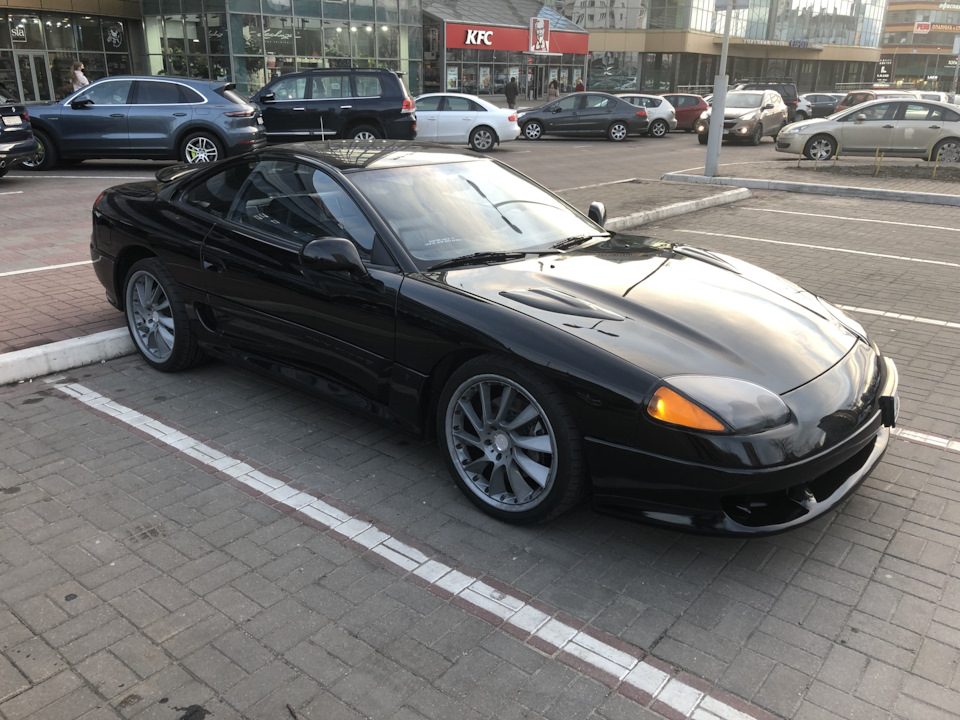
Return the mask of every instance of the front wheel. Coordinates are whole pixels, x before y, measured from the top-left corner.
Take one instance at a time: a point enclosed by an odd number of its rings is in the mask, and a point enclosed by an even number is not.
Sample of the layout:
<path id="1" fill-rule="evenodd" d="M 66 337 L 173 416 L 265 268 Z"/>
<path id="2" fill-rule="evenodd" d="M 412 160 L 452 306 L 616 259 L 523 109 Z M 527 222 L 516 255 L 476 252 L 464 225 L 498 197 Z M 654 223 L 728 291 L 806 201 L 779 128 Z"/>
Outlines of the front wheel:
<path id="1" fill-rule="evenodd" d="M 953 138 L 941 141 L 935 146 L 931 154 L 931 159 L 937 160 L 938 163 L 953 162 L 960 162 L 960 140 Z"/>
<path id="2" fill-rule="evenodd" d="M 809 160 L 823 161 L 828 160 L 833 157 L 836 152 L 837 146 L 836 141 L 831 137 L 827 135 L 816 135 L 808 141 L 804 149 L 804 154 Z"/>
<path id="3" fill-rule="evenodd" d="M 760 144 L 762 140 L 763 134 L 763 128 L 762 123 L 758 122 L 750 138 L 750 145 L 756 146 Z"/>
<path id="4" fill-rule="evenodd" d="M 537 140 L 541 138 L 543 134 L 543 126 L 539 121 L 533 120 L 524 124 L 522 131 L 525 138 L 529 140 Z"/>
<path id="5" fill-rule="evenodd" d="M 669 131 L 669 126 L 667 122 L 661 119 L 656 119 L 651 125 L 647 133 L 652 137 L 659 138 L 666 136 Z"/>
<path id="6" fill-rule="evenodd" d="M 491 150 L 497 141 L 496 135 L 492 129 L 485 126 L 481 126 L 472 131 L 469 138 L 469 143 L 474 151 L 483 152 Z"/>
<path id="7" fill-rule="evenodd" d="M 586 483 L 580 436 L 573 419 L 558 392 L 537 373 L 510 359 L 483 355 L 466 363 L 450 377 L 441 396 L 438 415 L 438 436 L 446 463 L 458 486 L 473 503 L 493 517 L 516 524 L 528 524 L 548 520 L 572 508 L 584 494 Z"/>
<path id="8" fill-rule="evenodd" d="M 795 121 L 799 122 L 804 120 L 807 119 L 806 113 L 802 111 L 797 111 L 795 115 Z"/>
<path id="9" fill-rule="evenodd" d="M 189 134 L 182 142 L 180 150 L 180 161 L 192 164 L 212 162 L 222 158 L 224 154 L 222 146 L 219 140 L 211 134 L 203 132 Z"/>
<path id="10" fill-rule="evenodd" d="M 175 280 L 163 263 L 158 258 L 147 258 L 134 264 L 128 273 L 124 285 L 124 305 L 127 324 L 131 337 L 140 355 L 155 369 L 165 372 L 174 372 L 196 365 L 204 356 L 189 326 L 189 320 Z"/>
<path id="11" fill-rule="evenodd" d="M 34 129 L 34 135 L 38 143 L 38 147 L 34 160 L 22 163 L 24 167 L 34 170 L 49 170 L 57 164 L 58 158 L 58 153 L 50 138 L 45 132 Z"/>
<path id="12" fill-rule="evenodd" d="M 708 136 L 705 134 L 698 134 L 698 138 L 699 144 L 703 145 L 707 145 L 708 143 Z"/>
<path id="13" fill-rule="evenodd" d="M 628 128 L 625 123 L 618 121 L 610 125 L 607 132 L 607 136 L 610 141 L 619 142 L 627 139 L 628 133 Z"/>
<path id="14" fill-rule="evenodd" d="M 352 129 L 348 135 L 348 139 L 356 141 L 368 141 L 382 138 L 382 133 L 377 129 L 372 126 L 366 125 L 361 125 Z"/>

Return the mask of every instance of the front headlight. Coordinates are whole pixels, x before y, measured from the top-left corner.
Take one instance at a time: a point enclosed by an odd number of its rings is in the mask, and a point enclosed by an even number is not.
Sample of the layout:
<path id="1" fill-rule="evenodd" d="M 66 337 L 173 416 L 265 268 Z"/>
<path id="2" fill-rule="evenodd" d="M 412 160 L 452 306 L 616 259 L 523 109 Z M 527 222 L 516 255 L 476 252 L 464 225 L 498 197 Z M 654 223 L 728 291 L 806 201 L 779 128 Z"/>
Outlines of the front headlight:
<path id="1" fill-rule="evenodd" d="M 701 112 L 700 117 L 701 120 L 706 119 L 708 119 L 710 115 L 710 111 L 709 110 L 705 110 Z"/>
<path id="2" fill-rule="evenodd" d="M 784 135 L 795 134 L 799 133 L 802 128 L 795 124 L 791 124 L 782 129 L 779 134 Z"/>
<path id="3" fill-rule="evenodd" d="M 789 409 L 778 395 L 754 383 L 734 378 L 688 375 L 665 378 L 654 393 L 646 408 L 648 415 L 657 421 L 684 428 L 717 433 L 752 433 L 782 425 L 789 421 L 791 414 Z"/>
<path id="4" fill-rule="evenodd" d="M 740 121 L 752 121 L 758 118 L 758 112 L 755 111 L 744 115 L 740 117 Z"/>

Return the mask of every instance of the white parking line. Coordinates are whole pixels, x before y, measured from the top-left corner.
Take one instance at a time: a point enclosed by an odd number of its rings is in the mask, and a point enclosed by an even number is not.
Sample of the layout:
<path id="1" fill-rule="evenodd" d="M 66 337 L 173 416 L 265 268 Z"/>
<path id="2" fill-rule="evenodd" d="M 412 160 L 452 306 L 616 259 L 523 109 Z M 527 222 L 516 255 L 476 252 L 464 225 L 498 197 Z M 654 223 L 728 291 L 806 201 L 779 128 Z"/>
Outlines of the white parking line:
<path id="1" fill-rule="evenodd" d="M 661 702 L 684 717 L 754 719 L 742 708 L 736 708 L 682 681 L 676 670 L 657 660 L 654 665 L 641 659 L 645 654 L 638 649 L 617 648 L 582 629 L 572 627 L 531 604 L 502 591 L 475 577 L 465 574 L 401 541 L 369 522 L 353 516 L 313 495 L 290 486 L 282 480 L 252 467 L 158 420 L 75 383 L 54 384 L 56 388 L 94 410 L 153 438 L 157 441 L 200 462 L 210 470 L 225 474 L 256 496 L 273 505 L 282 505 L 370 551 L 397 567 L 459 600 L 457 606 L 510 626 L 513 634 L 532 646 L 563 661 L 562 654 L 572 656 L 609 679 L 608 685 L 631 699 L 642 698 L 644 706 Z"/>
<path id="2" fill-rule="evenodd" d="M 908 429 L 904 428 L 892 428 L 891 434 L 898 437 L 903 440 L 941 449 L 953 453 L 960 454 L 960 441 L 940 436 Z"/>
<path id="3" fill-rule="evenodd" d="M 0 192 L 0 195 L 6 195 L 23 194 L 23 191 L 9 191 L 5 192 Z"/>
<path id="4" fill-rule="evenodd" d="M 849 311 L 878 316 L 886 318 L 931 325 L 943 327 L 950 329 L 960 329 L 960 323 L 956 322 L 933 319 L 906 314 L 845 305 L 838 305 L 841 309 Z"/>
<path id="5" fill-rule="evenodd" d="M 143 176 L 105 176 L 101 175 L 93 176 L 87 176 L 71 175 L 67 176 L 55 175 L 51 175 L 46 173 L 40 174 L 31 173 L 17 176 L 20 179 L 30 178 L 40 180 L 63 179 L 72 180 L 76 179 L 91 180 L 123 180 L 136 181 L 151 180 L 155 179 L 155 175 Z"/>
<path id="6" fill-rule="evenodd" d="M 812 213 L 765 208 L 744 207 L 743 210 L 762 212 L 785 214 L 812 217 L 822 219 L 829 219 L 868 223 L 883 224 L 916 228 L 942 230 L 954 232 L 960 232 L 960 228 L 935 225 L 929 225 L 907 222 L 884 220 L 869 218 L 863 218 Z"/>
<path id="7" fill-rule="evenodd" d="M 866 256 L 881 259 L 888 259 L 956 268 L 960 268 L 960 263 L 941 261 L 882 253 L 878 253 L 841 248 L 763 238 L 720 233 L 706 231 L 686 229 L 674 229 L 675 232 L 754 241 L 771 244 L 812 249 Z"/>
<path id="8" fill-rule="evenodd" d="M 4 272 L 0 273 L 0 277 L 5 277 L 17 275 L 65 268 L 78 266 L 92 264 L 93 260 L 86 260 L 75 262 L 48 266 L 44 266 L 26 269 Z"/>
<path id="9" fill-rule="evenodd" d="M 558 193 L 586 189 L 630 182 L 635 182 L 638 178 L 627 178 L 625 179 L 602 182 L 593 184 L 562 189 L 553 191 Z"/>

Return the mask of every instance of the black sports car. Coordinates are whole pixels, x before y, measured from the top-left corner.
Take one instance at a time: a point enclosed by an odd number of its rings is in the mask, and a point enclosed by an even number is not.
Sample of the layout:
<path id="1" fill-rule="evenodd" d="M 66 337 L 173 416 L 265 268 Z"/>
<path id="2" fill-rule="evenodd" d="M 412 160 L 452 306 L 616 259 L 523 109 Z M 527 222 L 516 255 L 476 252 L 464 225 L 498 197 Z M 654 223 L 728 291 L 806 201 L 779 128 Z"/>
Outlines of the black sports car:
<path id="1" fill-rule="evenodd" d="M 91 254 L 110 301 L 125 313 L 134 344 L 147 363 L 164 372 L 188 368 L 207 354 L 237 360 L 427 435 L 435 432 L 450 472 L 467 497 L 497 519 L 523 523 L 552 519 L 589 493 L 600 508 L 706 532 L 750 535 L 782 531 L 821 516 L 855 489 L 882 457 L 897 413 L 897 372 L 856 321 L 825 301 L 768 272 L 724 255 L 603 230 L 603 207 L 595 202 L 588 219 L 548 191 L 497 161 L 414 143 L 374 141 L 276 146 L 209 166 L 176 166 L 160 171 L 156 181 L 111 187 L 95 202 Z"/>

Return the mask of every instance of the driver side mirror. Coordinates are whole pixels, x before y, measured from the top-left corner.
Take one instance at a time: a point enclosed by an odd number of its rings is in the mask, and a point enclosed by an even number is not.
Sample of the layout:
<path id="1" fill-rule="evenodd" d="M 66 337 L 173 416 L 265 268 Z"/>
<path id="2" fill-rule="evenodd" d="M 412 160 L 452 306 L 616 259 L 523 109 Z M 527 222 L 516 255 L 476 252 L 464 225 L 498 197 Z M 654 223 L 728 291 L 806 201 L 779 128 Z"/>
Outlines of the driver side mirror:
<path id="1" fill-rule="evenodd" d="M 857 122 L 863 122 L 867 120 L 867 118 L 865 114 L 864 113 L 860 113 L 856 115 L 855 120 Z"/>
<path id="2" fill-rule="evenodd" d="M 329 271 L 346 271 L 353 277 L 357 279 L 365 279 L 369 274 L 361 259 L 354 243 L 344 238 L 328 237 L 322 237 L 309 242 L 300 252 L 300 263 L 302 268 L 320 272 Z"/>
<path id="3" fill-rule="evenodd" d="M 601 202 L 595 201 L 590 204 L 588 212 L 588 217 L 594 222 L 601 227 L 604 227 L 606 219 L 606 212 L 605 205 Z"/>
<path id="4" fill-rule="evenodd" d="M 764 105 L 762 109 L 766 110 L 771 109 L 772 109 L 776 106 L 772 103 L 768 103 Z"/>
<path id="5" fill-rule="evenodd" d="M 90 105 L 94 104 L 92 100 L 88 98 L 82 98 L 71 101 L 71 108 L 75 110 L 81 109 Z"/>
<path id="6" fill-rule="evenodd" d="M 276 98 L 275 93 L 271 92 L 269 93 L 265 93 L 260 96 L 260 101 L 266 103 L 275 102 Z"/>
<path id="7" fill-rule="evenodd" d="M 561 112 L 562 108 L 559 105 L 552 108 L 551 112 L 555 114 Z"/>

